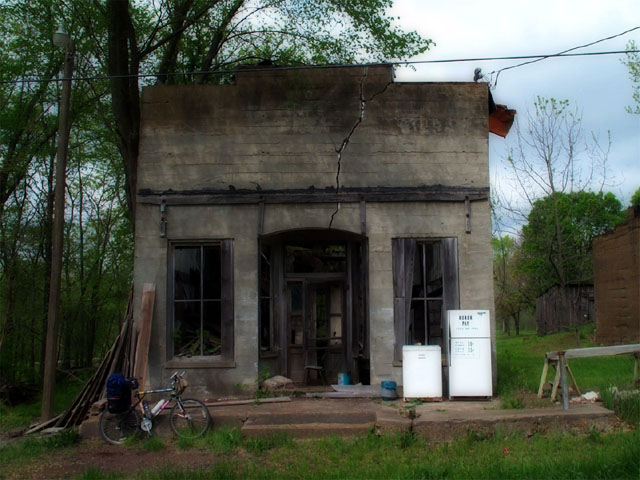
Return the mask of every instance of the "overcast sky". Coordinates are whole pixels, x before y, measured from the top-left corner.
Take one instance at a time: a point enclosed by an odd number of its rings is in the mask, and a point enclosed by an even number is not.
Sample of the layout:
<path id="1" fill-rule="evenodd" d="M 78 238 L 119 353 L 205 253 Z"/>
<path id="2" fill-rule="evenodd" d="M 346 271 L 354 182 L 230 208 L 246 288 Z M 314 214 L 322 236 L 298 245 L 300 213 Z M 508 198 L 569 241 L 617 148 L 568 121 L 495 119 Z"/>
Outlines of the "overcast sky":
<path id="1" fill-rule="evenodd" d="M 539 0 L 535 1 L 503 0 L 458 0 L 451 2 L 436 0 L 395 0 L 391 13 L 404 28 L 417 31 L 438 44 L 416 60 L 492 57 L 556 53 L 640 26 L 640 0 Z M 500 73 L 496 88 L 492 90 L 495 101 L 518 111 L 521 121 L 537 95 L 569 100 L 582 111 L 584 131 L 593 132 L 606 145 L 607 130 L 611 132 L 612 145 L 609 157 L 609 175 L 612 179 L 610 190 L 627 206 L 633 192 L 640 186 L 640 115 L 627 114 L 624 107 L 632 104 L 632 86 L 626 67 L 621 64 L 622 55 L 546 59 L 537 63 Z M 522 61 L 503 61 L 416 65 L 416 71 L 398 68 L 397 81 L 472 81 L 474 68 L 481 67 L 484 74 Z M 490 160 L 493 177 L 502 175 L 500 168 L 509 144 L 515 137 L 512 130 L 506 140 L 490 134 Z M 628 40 L 634 40 L 640 45 L 640 30 L 582 49 L 577 52 L 624 50 Z"/>

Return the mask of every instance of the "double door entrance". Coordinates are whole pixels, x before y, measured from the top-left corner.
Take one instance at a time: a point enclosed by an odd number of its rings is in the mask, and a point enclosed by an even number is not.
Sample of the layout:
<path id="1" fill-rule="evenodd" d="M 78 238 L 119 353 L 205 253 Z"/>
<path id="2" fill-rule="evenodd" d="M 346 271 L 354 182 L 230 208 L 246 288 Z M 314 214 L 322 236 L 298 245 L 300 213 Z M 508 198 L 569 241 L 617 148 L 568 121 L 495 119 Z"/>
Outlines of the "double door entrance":
<path id="1" fill-rule="evenodd" d="M 294 382 L 319 383 L 336 379 L 339 372 L 344 372 L 348 369 L 346 351 L 345 284 L 344 278 L 320 279 L 307 278 L 286 281 L 287 301 L 287 374 Z"/>
<path id="2" fill-rule="evenodd" d="M 319 229 L 287 232 L 260 237 L 260 371 L 283 375 L 298 383 L 316 384 L 321 383 L 336 383 L 339 372 L 348 373 L 355 382 L 368 383 L 369 360 L 366 288 L 366 238 L 347 232 Z"/>

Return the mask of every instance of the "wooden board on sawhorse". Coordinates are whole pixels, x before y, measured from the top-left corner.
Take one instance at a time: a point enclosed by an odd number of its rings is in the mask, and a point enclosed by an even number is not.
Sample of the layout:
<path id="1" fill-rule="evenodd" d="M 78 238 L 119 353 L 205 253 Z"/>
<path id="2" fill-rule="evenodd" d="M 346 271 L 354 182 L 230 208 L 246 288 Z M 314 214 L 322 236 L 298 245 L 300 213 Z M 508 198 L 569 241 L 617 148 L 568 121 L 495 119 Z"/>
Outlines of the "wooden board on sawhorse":
<path id="1" fill-rule="evenodd" d="M 551 391 L 551 401 L 555 401 L 557 397 L 557 393 L 562 374 L 559 362 L 559 358 L 550 358 L 549 353 L 545 356 L 545 360 L 537 397 L 541 399 L 543 395 L 544 386 L 546 383 L 547 376 L 550 364 L 555 370 L 555 375 Z M 581 396 L 581 393 L 574 376 L 569 366 L 568 362 L 566 362 L 566 369 L 572 382 L 574 388 L 577 394 Z"/>
<path id="2" fill-rule="evenodd" d="M 553 366 L 556 371 L 551 394 L 551 401 L 556 400 L 558 386 L 563 381 L 561 363 L 564 362 L 568 373 L 578 394 L 580 394 L 577 384 L 567 362 L 568 358 L 584 358 L 630 354 L 634 355 L 634 363 L 633 382 L 634 384 L 638 382 L 640 351 L 640 344 L 629 344 L 627 345 L 622 345 L 595 347 L 571 349 L 564 351 L 557 351 L 547 352 L 545 356 L 545 362 L 538 392 L 538 398 L 542 398 L 544 386 L 546 382 L 549 364 Z"/>

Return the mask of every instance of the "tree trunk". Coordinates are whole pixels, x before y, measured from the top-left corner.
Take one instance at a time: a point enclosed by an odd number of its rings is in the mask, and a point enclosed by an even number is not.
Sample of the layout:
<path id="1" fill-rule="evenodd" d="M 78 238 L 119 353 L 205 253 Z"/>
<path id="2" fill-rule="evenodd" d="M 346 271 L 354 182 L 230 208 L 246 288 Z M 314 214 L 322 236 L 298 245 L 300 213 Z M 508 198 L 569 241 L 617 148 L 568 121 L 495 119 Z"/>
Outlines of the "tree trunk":
<path id="1" fill-rule="evenodd" d="M 135 217 L 135 208 L 137 176 L 138 147 L 140 124 L 140 103 L 138 83 L 139 65 L 138 48 L 134 29 L 129 10 L 129 2 L 125 0 L 106 0 L 106 13 L 108 33 L 108 74 L 114 77 L 110 79 L 113 111 L 116 125 L 119 150 L 123 160 L 127 185 L 126 189 L 128 206 L 132 221 Z"/>

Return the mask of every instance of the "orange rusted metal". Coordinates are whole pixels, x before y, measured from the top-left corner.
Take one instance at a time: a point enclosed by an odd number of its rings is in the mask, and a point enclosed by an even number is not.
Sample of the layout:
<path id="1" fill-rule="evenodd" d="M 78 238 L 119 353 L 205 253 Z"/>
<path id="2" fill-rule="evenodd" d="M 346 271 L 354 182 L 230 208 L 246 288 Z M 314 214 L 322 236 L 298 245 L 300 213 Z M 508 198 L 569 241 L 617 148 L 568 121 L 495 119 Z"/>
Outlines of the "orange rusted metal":
<path id="1" fill-rule="evenodd" d="M 499 136 L 506 137 L 513 123 L 516 114 L 516 110 L 511 110 L 503 105 L 496 104 L 495 109 L 489 116 L 489 131 Z"/>

